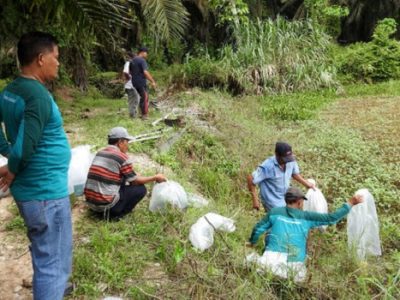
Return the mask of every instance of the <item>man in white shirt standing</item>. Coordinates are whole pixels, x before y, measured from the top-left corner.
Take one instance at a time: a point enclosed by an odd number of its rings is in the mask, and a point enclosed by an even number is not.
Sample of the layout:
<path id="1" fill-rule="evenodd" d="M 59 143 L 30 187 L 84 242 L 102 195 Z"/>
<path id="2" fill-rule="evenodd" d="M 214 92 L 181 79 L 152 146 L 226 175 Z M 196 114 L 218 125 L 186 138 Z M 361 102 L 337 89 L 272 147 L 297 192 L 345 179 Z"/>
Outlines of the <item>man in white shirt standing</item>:
<path id="1" fill-rule="evenodd" d="M 128 99 L 128 105 L 129 113 L 130 117 L 135 118 L 137 113 L 137 107 L 139 103 L 140 99 L 140 97 L 136 89 L 133 87 L 130 72 L 130 68 L 129 68 L 131 60 L 136 56 L 131 52 L 127 52 L 127 56 L 128 60 L 126 62 L 124 66 L 123 72 L 125 80 L 126 80 L 125 87 L 125 92 L 127 93 Z"/>

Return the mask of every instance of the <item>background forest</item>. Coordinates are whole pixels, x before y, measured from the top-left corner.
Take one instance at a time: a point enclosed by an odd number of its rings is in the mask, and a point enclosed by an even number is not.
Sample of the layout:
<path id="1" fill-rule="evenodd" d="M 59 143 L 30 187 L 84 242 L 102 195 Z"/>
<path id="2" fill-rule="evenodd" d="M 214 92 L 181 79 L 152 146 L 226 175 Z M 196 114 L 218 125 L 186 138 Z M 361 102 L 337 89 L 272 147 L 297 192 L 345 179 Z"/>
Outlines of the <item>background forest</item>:
<path id="1" fill-rule="evenodd" d="M 357 80 L 372 82 L 399 77 L 399 45 L 394 39 L 398 34 L 400 0 L 304 0 L 268 0 L 213 0 L 209 1 L 193 0 L 178 1 L 174 0 L 107 0 L 87 1 L 80 0 L 56 1 L 35 0 L 31 1 L 1 0 L 0 13 L 0 78 L 12 77 L 17 71 L 15 55 L 15 43 L 22 33 L 32 29 L 49 31 L 58 37 L 62 50 L 63 67 L 61 81 L 70 82 L 83 90 L 87 89 L 90 77 L 105 71 L 119 71 L 123 63 L 125 50 L 135 50 L 143 44 L 151 49 L 150 64 L 154 70 L 184 63 L 172 70 L 170 81 L 179 85 L 208 87 L 215 86 L 226 88 L 235 93 L 252 92 L 283 92 L 333 86 L 343 81 L 347 82 Z"/>

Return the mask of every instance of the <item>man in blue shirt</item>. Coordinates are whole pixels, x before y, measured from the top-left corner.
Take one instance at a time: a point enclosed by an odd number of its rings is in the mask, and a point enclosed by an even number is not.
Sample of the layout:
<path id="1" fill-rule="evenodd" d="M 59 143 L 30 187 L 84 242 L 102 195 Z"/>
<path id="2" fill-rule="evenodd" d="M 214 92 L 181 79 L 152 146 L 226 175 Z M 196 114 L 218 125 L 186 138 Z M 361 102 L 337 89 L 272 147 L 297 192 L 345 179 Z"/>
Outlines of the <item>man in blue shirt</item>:
<path id="1" fill-rule="evenodd" d="M 142 115 L 142 119 L 147 119 L 148 115 L 148 106 L 149 100 L 148 101 L 147 83 L 148 79 L 155 90 L 156 86 L 155 81 L 152 76 L 148 70 L 148 66 L 146 61 L 148 54 L 148 49 L 145 47 L 140 47 L 137 55 L 132 59 L 130 65 L 130 73 L 132 80 L 132 86 L 136 89 L 140 96 L 140 101 L 139 105 L 141 110 Z"/>
<path id="2" fill-rule="evenodd" d="M 299 167 L 292 152 L 292 148 L 287 142 L 277 142 L 275 146 L 275 155 L 265 160 L 252 174 L 247 177 L 248 188 L 251 193 L 253 202 L 253 208 L 259 210 L 260 206 L 255 186 L 259 186 L 262 205 L 266 211 L 276 207 L 280 207 L 285 206 L 284 196 L 290 185 L 291 179 L 292 178 L 307 188 L 316 188 L 313 184 L 304 179 L 300 174 Z"/>

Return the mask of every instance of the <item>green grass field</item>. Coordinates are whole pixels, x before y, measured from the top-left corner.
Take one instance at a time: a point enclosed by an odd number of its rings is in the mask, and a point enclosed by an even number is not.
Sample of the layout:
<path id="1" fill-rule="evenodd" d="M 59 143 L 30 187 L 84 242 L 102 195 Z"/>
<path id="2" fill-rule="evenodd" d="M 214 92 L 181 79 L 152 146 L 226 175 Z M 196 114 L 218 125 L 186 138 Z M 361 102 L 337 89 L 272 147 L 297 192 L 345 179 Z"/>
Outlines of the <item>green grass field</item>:
<path id="1" fill-rule="evenodd" d="M 199 209 L 191 208 L 184 212 L 171 210 L 164 214 L 152 213 L 148 210 L 148 199 L 139 204 L 133 213 L 119 222 L 107 222 L 98 220 L 85 210 L 75 224 L 73 280 L 77 286 L 72 299 L 98 299 L 111 295 L 129 299 L 350 299 L 395 299 L 400 297 L 400 232 L 398 228 L 400 188 L 399 172 L 400 120 L 400 94 L 399 81 L 370 86 L 358 85 L 345 87 L 340 93 L 330 90 L 281 96 L 246 97 L 236 98 L 217 90 L 202 91 L 196 89 L 175 94 L 164 102 L 183 111 L 196 110 L 202 112 L 204 127 L 188 119 L 185 135 L 166 153 L 157 153 L 158 140 L 133 145 L 129 151 L 133 154 L 146 153 L 161 165 L 173 171 L 171 177 L 188 189 L 200 193 L 211 201 L 208 207 Z M 264 214 L 252 211 L 250 197 L 246 190 L 246 175 L 272 153 L 276 140 L 285 140 L 292 144 L 304 178 L 315 178 L 328 201 L 330 211 L 336 208 L 360 188 L 368 188 L 375 197 L 378 210 L 383 256 L 360 261 L 347 248 L 345 221 L 330 227 L 326 233 L 314 233 L 311 241 L 308 264 L 308 280 L 301 284 L 257 273 L 243 264 L 247 250 L 244 246 L 255 224 Z M 151 130 L 151 122 L 163 114 L 152 109 L 149 121 L 129 120 L 126 101 L 105 99 L 93 90 L 89 95 L 73 94 L 70 100 L 58 99 L 72 146 L 89 143 L 96 150 L 105 146 L 107 131 L 114 126 L 124 126 L 134 135 Z M 216 234 L 213 247 L 202 253 L 195 251 L 188 240 L 190 226 L 201 216 L 208 212 L 215 212 L 235 220 L 237 230 L 232 233 Z M 18 222 L 14 221 L 8 229 L 20 234 Z M 264 243 L 260 239 L 256 250 L 261 253 Z M 73 201 L 77 205 L 83 201 L 78 198 Z"/>

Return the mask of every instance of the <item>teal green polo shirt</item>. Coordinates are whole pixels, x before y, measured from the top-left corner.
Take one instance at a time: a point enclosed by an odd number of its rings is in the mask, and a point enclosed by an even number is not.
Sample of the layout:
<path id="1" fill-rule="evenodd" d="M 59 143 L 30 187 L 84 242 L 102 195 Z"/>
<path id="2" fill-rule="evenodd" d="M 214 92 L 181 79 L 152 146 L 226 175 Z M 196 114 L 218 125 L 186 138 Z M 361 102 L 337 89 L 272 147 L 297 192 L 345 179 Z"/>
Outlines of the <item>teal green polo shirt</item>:
<path id="1" fill-rule="evenodd" d="M 44 200 L 59 199 L 68 196 L 68 189 L 67 185 L 69 164 L 71 155 L 70 148 L 63 126 L 61 114 L 53 98 L 45 86 L 36 80 L 18 77 L 0 93 L 0 122 L 4 124 L 5 133 L 0 129 L 0 153 L 8 158 L 8 169 L 15 174 L 15 178 L 10 188 L 15 201 Z"/>

